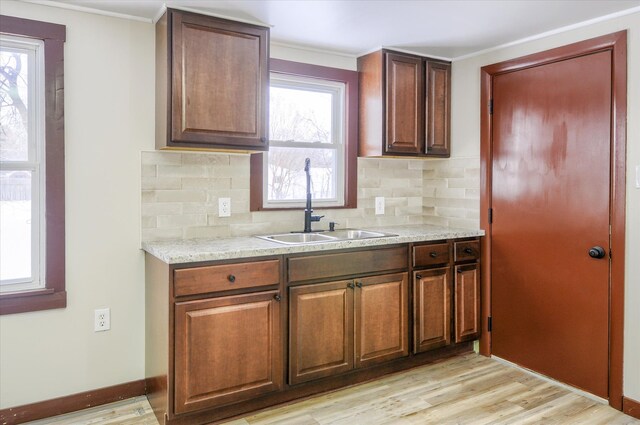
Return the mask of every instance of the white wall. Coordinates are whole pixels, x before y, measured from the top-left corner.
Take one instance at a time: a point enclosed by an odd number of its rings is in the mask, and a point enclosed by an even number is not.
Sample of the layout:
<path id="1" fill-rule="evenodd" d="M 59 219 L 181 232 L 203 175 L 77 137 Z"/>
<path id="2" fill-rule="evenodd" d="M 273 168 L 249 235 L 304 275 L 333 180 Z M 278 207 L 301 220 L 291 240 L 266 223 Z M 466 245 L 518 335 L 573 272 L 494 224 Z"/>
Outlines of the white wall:
<path id="1" fill-rule="evenodd" d="M 15 406 L 140 379 L 144 377 L 144 263 L 139 247 L 140 221 L 140 151 L 154 148 L 154 25 L 7 0 L 2 0 L 1 14 L 64 24 L 68 28 L 65 49 L 66 249 L 66 287 L 68 294 L 68 308 L 39 312 L 0 316 L 0 408 Z M 111 307 L 111 331 L 93 333 L 93 310 L 99 307 Z"/>
<path id="2" fill-rule="evenodd" d="M 640 12 L 630 15 L 599 23 L 542 39 L 497 50 L 474 57 L 453 62 L 452 81 L 452 157 L 479 157 L 480 137 L 480 67 L 491 64 L 621 30 L 628 29 L 628 98 L 627 141 L 627 188 L 626 225 L 625 334 L 624 367 L 624 395 L 633 399 L 640 400 L 640 308 L 640 238 L 640 190 L 634 187 L 636 165 L 640 165 Z"/>

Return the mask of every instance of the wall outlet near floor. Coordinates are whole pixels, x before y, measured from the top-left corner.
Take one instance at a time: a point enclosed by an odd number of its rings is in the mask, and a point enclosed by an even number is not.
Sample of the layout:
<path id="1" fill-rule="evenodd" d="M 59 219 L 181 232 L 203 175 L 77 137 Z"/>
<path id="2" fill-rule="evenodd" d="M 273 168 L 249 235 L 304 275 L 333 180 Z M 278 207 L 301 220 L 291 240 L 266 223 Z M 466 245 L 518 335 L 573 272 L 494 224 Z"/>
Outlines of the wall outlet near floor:
<path id="1" fill-rule="evenodd" d="M 219 207 L 219 217 L 230 217 L 231 215 L 231 202 L 230 198 L 220 198 L 218 199 Z"/>
<path id="2" fill-rule="evenodd" d="M 104 308 L 100 309 L 94 309 L 94 331 L 97 332 L 110 330 L 110 308 Z"/>
<path id="3" fill-rule="evenodd" d="M 385 211 L 385 198 L 383 197 L 376 197 L 375 200 L 375 214 L 378 215 L 384 215 Z"/>

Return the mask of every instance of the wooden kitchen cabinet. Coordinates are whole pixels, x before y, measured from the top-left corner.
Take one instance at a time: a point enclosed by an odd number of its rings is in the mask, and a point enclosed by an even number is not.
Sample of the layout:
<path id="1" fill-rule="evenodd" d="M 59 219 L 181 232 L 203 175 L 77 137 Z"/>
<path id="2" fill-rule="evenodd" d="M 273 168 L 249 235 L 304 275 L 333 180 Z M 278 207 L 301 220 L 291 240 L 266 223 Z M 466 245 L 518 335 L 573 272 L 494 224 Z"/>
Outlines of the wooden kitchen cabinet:
<path id="1" fill-rule="evenodd" d="M 263 292 L 175 303 L 175 410 L 177 414 L 240 401 L 280 389 L 283 383 L 280 329 L 280 296 L 278 291 Z"/>
<path id="2" fill-rule="evenodd" d="M 413 294 L 414 304 L 414 352 L 418 353 L 449 345 L 451 341 L 451 279 L 450 266 L 414 272 L 414 290 Z"/>
<path id="3" fill-rule="evenodd" d="M 384 49 L 358 58 L 358 67 L 360 83 L 359 99 L 359 156 L 395 156 L 395 155 L 448 157 L 450 153 L 450 118 L 451 68 L 450 63 Z"/>
<path id="4" fill-rule="evenodd" d="M 472 264 L 455 266 L 455 338 L 456 343 L 477 339 L 480 335 L 480 289 L 479 266 L 476 262 Z"/>
<path id="5" fill-rule="evenodd" d="M 179 148 L 268 150 L 268 90 L 269 28 L 176 10 L 169 9 L 156 25 L 156 148 Z"/>
<path id="6" fill-rule="evenodd" d="M 393 359 L 407 356 L 409 351 L 408 336 L 408 273 L 402 273 L 394 274 L 355 279 L 355 367 L 365 367 Z"/>
<path id="7" fill-rule="evenodd" d="M 289 383 L 293 385 L 312 380 L 346 372 L 353 368 L 353 289 L 351 288 L 354 284 L 352 280 L 298 286 L 290 288 L 289 297 L 290 304 L 289 313 Z"/>

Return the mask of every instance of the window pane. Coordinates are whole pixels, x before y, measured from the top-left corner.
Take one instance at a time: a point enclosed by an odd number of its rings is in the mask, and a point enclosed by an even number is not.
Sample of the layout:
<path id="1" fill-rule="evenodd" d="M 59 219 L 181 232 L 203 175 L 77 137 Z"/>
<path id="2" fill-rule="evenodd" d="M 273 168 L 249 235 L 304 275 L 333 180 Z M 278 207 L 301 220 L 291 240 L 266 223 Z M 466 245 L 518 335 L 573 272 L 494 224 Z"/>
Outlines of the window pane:
<path id="1" fill-rule="evenodd" d="M 306 200 L 306 175 L 304 171 L 305 158 L 311 158 L 311 191 L 313 200 L 332 199 L 336 198 L 336 151 L 332 149 L 271 147 L 268 154 L 268 200 Z"/>
<path id="2" fill-rule="evenodd" d="M 330 93 L 271 86 L 270 91 L 270 140 L 279 141 L 286 141 L 332 143 L 331 137 L 332 107 L 332 94 Z"/>
<path id="3" fill-rule="evenodd" d="M 0 161 L 28 161 L 28 77 L 29 51 L 2 46 L 0 50 L 0 69 L 4 70 L 0 74 Z"/>
<path id="4" fill-rule="evenodd" d="M 8 280 L 14 281 L 31 281 L 32 264 L 31 245 L 32 211 L 31 190 L 32 174 L 28 171 L 0 171 L 0 282 L 4 283 Z"/>

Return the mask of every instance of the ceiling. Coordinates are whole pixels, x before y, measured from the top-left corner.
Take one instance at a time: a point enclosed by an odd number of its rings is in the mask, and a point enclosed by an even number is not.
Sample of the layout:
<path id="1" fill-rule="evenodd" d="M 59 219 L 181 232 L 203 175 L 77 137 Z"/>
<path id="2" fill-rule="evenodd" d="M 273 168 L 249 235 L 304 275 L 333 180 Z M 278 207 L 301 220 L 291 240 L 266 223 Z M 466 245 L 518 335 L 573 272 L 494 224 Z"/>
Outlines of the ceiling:
<path id="1" fill-rule="evenodd" d="M 151 20 L 158 17 L 164 5 L 201 10 L 207 13 L 272 25 L 271 38 L 274 42 L 314 48 L 352 55 L 356 55 L 382 47 L 392 47 L 445 58 L 455 58 L 483 50 L 616 13 L 640 11 L 640 0 L 410 0 L 171 0 L 57 0 L 39 2 L 54 5 L 61 3 L 128 15 Z"/>

